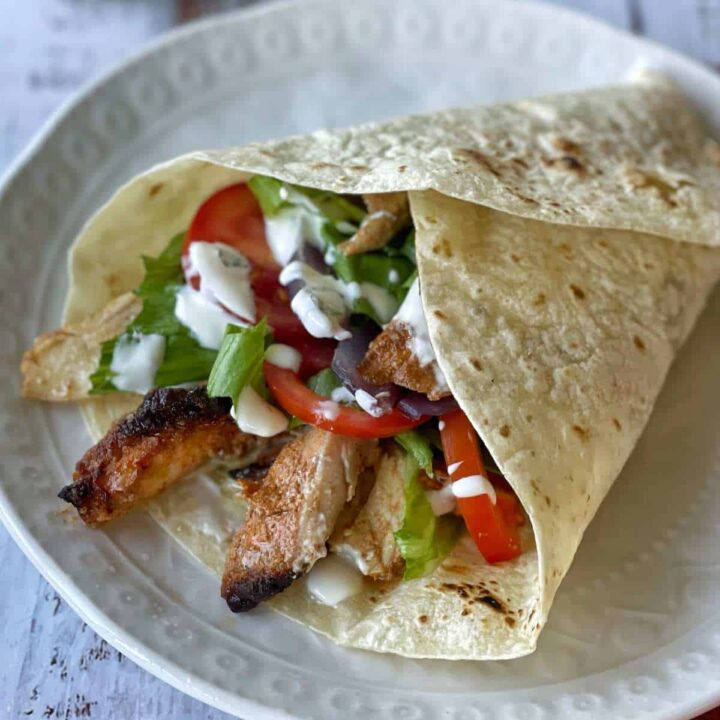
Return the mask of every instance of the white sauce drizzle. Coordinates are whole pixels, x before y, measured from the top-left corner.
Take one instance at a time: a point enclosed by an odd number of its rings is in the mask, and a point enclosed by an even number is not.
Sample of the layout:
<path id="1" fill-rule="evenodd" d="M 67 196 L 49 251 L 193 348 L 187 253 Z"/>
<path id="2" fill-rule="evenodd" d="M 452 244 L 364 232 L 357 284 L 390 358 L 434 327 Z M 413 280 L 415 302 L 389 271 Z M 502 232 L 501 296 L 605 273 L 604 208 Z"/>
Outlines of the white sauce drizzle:
<path id="1" fill-rule="evenodd" d="M 333 552 L 351 562 L 363 575 L 367 575 L 369 572 L 369 566 L 367 560 L 359 550 L 350 544 L 333 545 Z"/>
<path id="2" fill-rule="evenodd" d="M 451 483 L 437 490 L 426 491 L 426 495 L 429 501 L 434 514 L 438 516 L 450 513 L 454 511 L 456 507 L 456 498 L 453 492 Z"/>
<path id="3" fill-rule="evenodd" d="M 271 437 L 285 431 L 289 422 L 287 417 L 278 409 L 268 403 L 250 386 L 246 386 L 241 392 L 237 401 L 231 410 L 231 414 L 241 431 L 261 437 Z"/>
<path id="4" fill-rule="evenodd" d="M 285 369 L 289 369 L 296 373 L 299 371 L 302 360 L 302 356 L 296 349 L 284 344 L 270 344 L 265 353 L 265 360 L 271 364 Z"/>
<path id="5" fill-rule="evenodd" d="M 360 572 L 338 556 L 330 555 L 316 563 L 307 577 L 307 588 L 314 599 L 323 604 L 331 606 L 335 606 L 362 591 L 363 587 L 363 577 Z"/>
<path id="6" fill-rule="evenodd" d="M 196 241 L 189 246 L 189 261 L 187 269 L 188 277 L 200 276 L 200 292 L 209 299 L 223 306 L 232 313 L 252 322 L 256 319 L 254 296 L 250 284 L 250 275 L 251 267 L 245 256 L 227 244 Z"/>
<path id="7" fill-rule="evenodd" d="M 391 268 L 388 273 L 388 281 L 393 284 L 397 284 L 398 283 L 400 278 L 399 274 L 396 269 L 392 268 Z"/>
<path id="8" fill-rule="evenodd" d="M 332 400 L 326 400 L 318 403 L 318 410 L 321 417 L 327 420 L 336 420 L 340 413 L 340 405 Z"/>
<path id="9" fill-rule="evenodd" d="M 335 402 L 345 404 L 351 404 L 355 402 L 355 398 L 353 394 L 344 386 L 340 386 L 332 390 L 331 395 L 331 399 Z"/>
<path id="10" fill-rule="evenodd" d="M 315 337 L 330 337 L 340 340 L 350 338 L 350 333 L 341 325 L 359 298 L 366 298 L 383 323 L 390 319 L 397 308 L 397 302 L 388 291 L 372 283 L 346 283 L 331 275 L 324 275 L 305 263 L 298 261 L 292 261 L 280 273 L 280 283 L 285 286 L 296 280 L 301 280 L 306 284 L 294 297 L 291 303 L 291 307 L 309 333 Z"/>
<path id="11" fill-rule="evenodd" d="M 445 429 L 445 422 L 442 420 L 441 419 L 438 423 L 438 429 L 441 431 Z"/>
<path id="12" fill-rule="evenodd" d="M 410 343 L 413 354 L 417 359 L 421 366 L 426 366 L 432 363 L 438 388 L 443 390 L 448 388 L 447 381 L 437 362 L 436 354 L 430 340 L 429 332 L 420 294 L 419 279 L 416 277 L 394 319 L 409 325 L 411 338 Z"/>
<path id="13" fill-rule="evenodd" d="M 451 483 L 452 491 L 456 498 L 466 498 L 484 495 L 488 495 L 492 503 L 496 505 L 496 493 L 494 488 L 490 482 L 482 475 L 471 475 Z"/>
<path id="14" fill-rule="evenodd" d="M 451 476 L 452 475 L 458 470 L 463 463 L 463 461 L 459 461 L 448 466 L 448 472 Z"/>
<path id="15" fill-rule="evenodd" d="M 111 381 L 118 390 L 145 394 L 153 388 L 156 373 L 163 360 L 165 352 L 165 337 L 158 334 L 143 335 L 134 333 L 131 337 L 121 336 L 114 348 L 110 369 L 116 374 Z"/>
<path id="16" fill-rule="evenodd" d="M 358 389 L 355 393 L 355 399 L 358 405 L 367 413 L 374 417 L 381 417 L 384 413 L 383 409 L 380 407 L 376 398 L 366 391 L 362 389 Z"/>
<path id="17" fill-rule="evenodd" d="M 192 334 L 202 347 L 216 350 L 220 348 L 226 327 L 229 323 L 241 326 L 249 326 L 247 323 L 230 314 L 199 291 L 194 290 L 190 284 L 181 287 L 176 294 L 175 315 L 178 320 L 189 329 Z"/>
<path id="18" fill-rule="evenodd" d="M 287 265 L 295 253 L 298 252 L 304 242 L 322 249 L 325 243 L 320 234 L 323 218 L 303 207 L 294 207 L 281 210 L 273 217 L 265 217 L 265 231 L 267 242 L 276 261 L 283 266 Z M 281 194 L 284 189 L 286 195 L 288 194 L 286 188 L 281 188 Z"/>

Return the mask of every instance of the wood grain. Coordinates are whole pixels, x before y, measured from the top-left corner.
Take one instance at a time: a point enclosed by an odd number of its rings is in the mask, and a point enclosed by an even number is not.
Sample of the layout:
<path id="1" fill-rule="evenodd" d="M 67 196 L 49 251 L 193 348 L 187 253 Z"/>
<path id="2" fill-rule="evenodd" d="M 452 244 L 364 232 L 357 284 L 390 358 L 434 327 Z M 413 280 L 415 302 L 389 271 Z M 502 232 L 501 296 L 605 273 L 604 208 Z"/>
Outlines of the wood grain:
<path id="1" fill-rule="evenodd" d="M 223 720 L 231 716 L 211 709 L 168 686 L 131 663 L 88 628 L 40 576 L 0 526 L 0 566 L 3 570 L 4 591 L 0 597 L 0 616 L 3 620 L 3 638 L 0 644 L 0 715 L 4 718 L 50 718 L 54 720 L 89 718 L 176 720 L 187 718 Z M 4 169 L 46 117 L 75 89 L 168 27 L 211 13 L 248 4 L 248 0 L 93 0 L 34 0 L 30 2 L 0 0 L 0 79 L 4 101 L 0 109 L 0 171 Z M 588 12 L 618 26 L 642 33 L 720 68 L 720 3 L 716 0 L 554 0 L 558 4 Z M 720 709 L 704 715 L 702 720 L 720 720 Z"/>

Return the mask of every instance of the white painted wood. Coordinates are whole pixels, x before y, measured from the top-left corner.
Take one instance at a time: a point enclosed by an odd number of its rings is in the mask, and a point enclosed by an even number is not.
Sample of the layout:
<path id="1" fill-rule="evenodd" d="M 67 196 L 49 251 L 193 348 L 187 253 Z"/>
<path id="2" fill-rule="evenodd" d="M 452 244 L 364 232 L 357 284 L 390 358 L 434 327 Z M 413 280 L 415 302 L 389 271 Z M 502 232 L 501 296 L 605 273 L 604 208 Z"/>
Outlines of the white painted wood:
<path id="1" fill-rule="evenodd" d="M 179 720 L 183 718 L 222 720 L 229 717 L 181 694 L 134 665 L 100 639 L 61 601 L 0 526 L 0 565 L 4 582 L 0 602 L 2 637 L 0 644 L 0 718 L 112 718 L 116 720 Z M 74 90 L 180 18 L 186 19 L 210 10 L 248 4 L 239 0 L 51 0 L 0 0 L 0 88 L 3 100 L 0 106 L 0 172 L 4 169 L 47 116 Z M 720 0 L 554 0 L 558 4 L 586 11 L 620 27 L 632 27 L 698 58 L 720 64 Z"/>

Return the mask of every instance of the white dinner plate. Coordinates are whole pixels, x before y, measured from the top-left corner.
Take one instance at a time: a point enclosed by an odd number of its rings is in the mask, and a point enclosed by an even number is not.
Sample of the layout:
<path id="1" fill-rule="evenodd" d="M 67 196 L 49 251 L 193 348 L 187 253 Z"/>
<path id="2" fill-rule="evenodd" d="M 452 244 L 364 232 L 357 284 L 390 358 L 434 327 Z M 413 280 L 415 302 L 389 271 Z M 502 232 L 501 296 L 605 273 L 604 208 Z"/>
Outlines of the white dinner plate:
<path id="1" fill-rule="evenodd" d="M 172 34 L 86 90 L 54 118 L 6 178 L 0 199 L 0 291 L 3 331 L 0 346 L 0 514 L 12 535 L 47 579 L 98 633 L 146 669 L 196 698 L 248 719 L 309 718 L 316 720 L 452 720 L 570 718 L 686 718 L 720 702 L 720 523 L 720 293 L 716 293 L 672 370 L 647 431 L 590 528 L 558 597 L 536 654 L 520 660 L 489 663 L 419 661 L 344 649 L 265 609 L 242 617 L 232 616 L 219 596 L 218 582 L 178 546 L 144 513 L 138 512 L 100 533 L 71 522 L 55 495 L 89 441 L 76 408 L 30 403 L 19 398 L 18 358 L 36 333 L 58 325 L 66 282 L 65 253 L 81 224 L 126 178 L 156 162 L 192 149 L 240 143 L 405 113 L 599 85 L 623 80 L 628 70 L 643 62 L 669 71 L 720 127 L 720 80 L 702 67 L 669 51 L 576 14 L 545 5 L 487 0 L 308 0 L 220 16 Z"/>

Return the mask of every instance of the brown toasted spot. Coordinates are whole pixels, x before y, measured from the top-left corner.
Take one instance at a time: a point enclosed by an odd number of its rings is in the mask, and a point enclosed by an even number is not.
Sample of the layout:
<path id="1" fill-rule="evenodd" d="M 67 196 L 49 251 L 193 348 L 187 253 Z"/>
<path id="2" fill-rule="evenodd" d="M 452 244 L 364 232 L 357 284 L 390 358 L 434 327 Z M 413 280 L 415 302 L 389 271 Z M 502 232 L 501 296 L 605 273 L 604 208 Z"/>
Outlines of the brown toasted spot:
<path id="1" fill-rule="evenodd" d="M 581 288 L 574 284 L 570 284 L 570 288 L 575 296 L 576 298 L 581 300 L 585 298 L 585 293 Z"/>
<path id="2" fill-rule="evenodd" d="M 511 433 L 511 428 L 506 424 L 504 424 L 499 430 L 501 436 L 505 438 L 509 437 Z"/>
<path id="3" fill-rule="evenodd" d="M 546 303 L 546 298 L 545 294 L 541 292 L 542 293 L 538 293 L 533 302 L 534 306 L 540 306 Z"/>
<path id="4" fill-rule="evenodd" d="M 507 625 L 511 628 L 515 626 L 515 622 L 516 622 L 514 618 L 507 616 L 504 619 Z"/>
<path id="5" fill-rule="evenodd" d="M 533 415 L 531 414 L 527 414 L 525 417 L 526 421 L 528 422 L 532 422 L 533 420 Z"/>
<path id="6" fill-rule="evenodd" d="M 461 612 L 461 616 L 465 616 L 469 615 L 471 611 L 467 608 L 463 608 L 463 609 Z"/>
<path id="7" fill-rule="evenodd" d="M 513 157 L 511 160 L 512 163 L 517 166 L 523 169 L 528 169 L 528 165 L 526 161 L 520 157 Z"/>
<path id="8" fill-rule="evenodd" d="M 587 171 L 585 167 L 578 159 L 571 155 L 564 155 L 564 156 L 552 158 L 543 157 L 542 160 L 543 164 L 550 169 L 555 171 L 576 173 L 578 175 L 584 175 Z"/>
<path id="9" fill-rule="evenodd" d="M 515 263 L 519 263 L 521 259 L 517 254 L 513 253 L 511 253 L 511 258 Z"/>
<path id="10" fill-rule="evenodd" d="M 163 188 L 164 187 L 164 183 L 160 182 L 152 185 L 148 193 L 149 197 L 153 197 L 157 195 Z"/>
<path id="11" fill-rule="evenodd" d="M 625 168 L 625 176 L 632 189 L 639 190 L 655 188 L 664 202 L 671 208 L 677 207 L 677 202 L 675 199 L 675 193 L 682 187 L 694 184 L 687 180 L 680 180 L 674 185 L 653 174 L 645 172 L 635 167 Z"/>
<path id="12" fill-rule="evenodd" d="M 654 265 L 650 264 L 652 263 L 645 262 L 643 265 L 644 269 L 648 270 L 649 271 L 654 269 Z"/>
<path id="13" fill-rule="evenodd" d="M 534 199 L 522 193 L 516 188 L 510 186 L 509 191 L 518 198 L 525 203 L 531 205 L 538 205 L 539 203 Z"/>
<path id="14" fill-rule="evenodd" d="M 418 621 L 422 624 L 426 624 L 427 623 L 429 618 L 428 617 L 426 614 L 423 614 L 418 617 Z"/>
<path id="15" fill-rule="evenodd" d="M 581 440 L 586 441 L 589 439 L 589 430 L 578 425 L 573 425 L 572 428 L 573 431 Z"/>
<path id="16" fill-rule="evenodd" d="M 311 168 L 314 169 L 319 169 L 335 168 L 339 167 L 335 164 L 322 161 L 312 163 Z M 346 180 L 348 178 L 341 178 Z"/>
<path id="17" fill-rule="evenodd" d="M 442 311 L 438 310 L 434 310 L 433 312 L 434 316 L 438 318 L 438 319 L 445 320 L 446 316 Z"/>
<path id="18" fill-rule="evenodd" d="M 543 498 L 545 502 L 548 507 L 551 507 L 552 503 L 550 497 L 546 495 L 544 495 Z"/>
<path id="19" fill-rule="evenodd" d="M 571 246 L 567 243 L 561 243 L 558 247 L 559 250 L 567 257 L 572 257 L 573 253 Z"/>
<path id="20" fill-rule="evenodd" d="M 376 596 L 371 596 L 367 599 L 372 603 L 377 603 L 378 599 Z"/>
<path id="21" fill-rule="evenodd" d="M 482 371 L 484 369 L 480 360 L 476 358 L 470 358 L 470 362 L 474 369 L 478 371 Z"/>
<path id="22" fill-rule="evenodd" d="M 349 166 L 349 169 L 359 171 L 363 171 L 368 170 L 368 166 L 367 165 L 359 164 L 354 164 Z"/>
<path id="23" fill-rule="evenodd" d="M 478 597 L 478 601 L 482 603 L 487 605 L 493 609 L 500 612 L 504 612 L 505 609 L 501 602 L 493 596 L 488 594 Z"/>
<path id="24" fill-rule="evenodd" d="M 646 348 L 645 344 L 641 338 L 639 336 L 635 335 L 633 339 L 633 341 L 636 347 L 642 352 L 644 352 Z"/>
<path id="25" fill-rule="evenodd" d="M 500 178 L 501 176 L 488 157 L 478 150 L 473 148 L 461 148 L 456 152 L 463 158 L 467 158 L 489 172 L 495 177 Z"/>
<path id="26" fill-rule="evenodd" d="M 617 418 L 613 418 L 612 421 L 614 425 L 618 431 L 622 429 L 621 423 L 620 422 Z"/>
<path id="27" fill-rule="evenodd" d="M 577 143 L 569 139 L 561 137 L 554 137 L 551 142 L 556 149 L 563 153 L 577 155 L 581 152 L 581 146 Z"/>
<path id="28" fill-rule="evenodd" d="M 405 165 L 402 165 L 398 166 L 397 170 L 399 173 L 403 173 L 407 170 L 407 166 Z"/>

